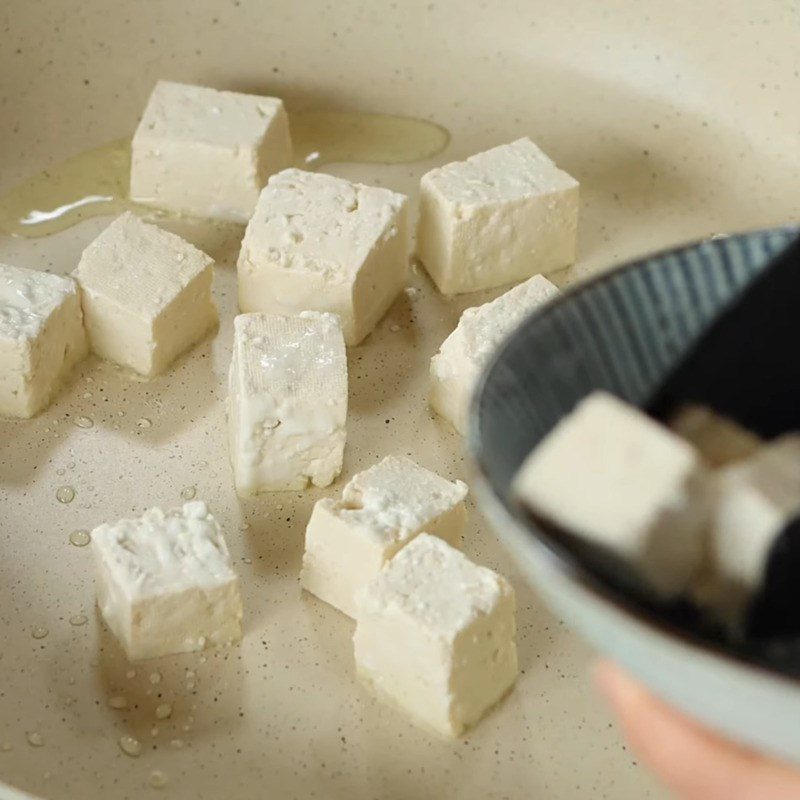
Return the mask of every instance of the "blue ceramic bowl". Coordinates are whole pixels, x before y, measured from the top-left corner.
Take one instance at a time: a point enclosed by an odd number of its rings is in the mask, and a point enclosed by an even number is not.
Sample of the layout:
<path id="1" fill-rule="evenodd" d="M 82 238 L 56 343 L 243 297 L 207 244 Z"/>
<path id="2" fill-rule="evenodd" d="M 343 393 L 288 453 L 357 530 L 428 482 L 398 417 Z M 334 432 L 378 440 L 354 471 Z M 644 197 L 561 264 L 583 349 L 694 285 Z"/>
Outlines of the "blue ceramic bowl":
<path id="1" fill-rule="evenodd" d="M 800 235 L 800 228 L 779 228 L 715 239 L 653 255 L 615 270 L 571 290 L 530 317 L 505 341 L 484 376 L 472 405 L 469 444 L 477 467 L 479 499 L 498 533 L 552 609 L 599 649 L 627 667 L 664 699 L 731 738 L 800 764 L 800 647 L 793 643 L 732 643 L 680 604 L 664 606 L 649 602 L 618 574 L 532 522 L 510 498 L 510 483 L 527 454 L 578 401 L 593 390 L 604 389 L 641 406 L 696 339 L 726 306 L 738 297 L 766 264 Z"/>

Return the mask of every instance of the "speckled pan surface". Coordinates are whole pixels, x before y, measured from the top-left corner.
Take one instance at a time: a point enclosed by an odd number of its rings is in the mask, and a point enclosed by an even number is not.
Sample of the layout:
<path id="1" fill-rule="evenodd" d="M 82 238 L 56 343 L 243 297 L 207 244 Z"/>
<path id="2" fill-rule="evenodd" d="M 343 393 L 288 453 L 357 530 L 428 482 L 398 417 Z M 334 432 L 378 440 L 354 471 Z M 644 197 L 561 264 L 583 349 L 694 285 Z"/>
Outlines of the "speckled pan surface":
<path id="1" fill-rule="evenodd" d="M 518 591 L 521 678 L 511 697 L 472 734 L 454 743 L 431 738 L 367 696 L 353 677 L 350 621 L 300 592 L 297 582 L 304 528 L 314 500 L 330 492 L 275 494 L 248 503 L 235 499 L 226 450 L 222 400 L 230 347 L 238 235 L 225 228 L 176 227 L 219 260 L 215 293 L 222 317 L 220 332 L 156 382 L 136 382 L 91 359 L 50 410 L 31 422 L 0 422 L 0 780 L 40 798 L 448 797 L 637 798 L 662 796 L 621 745 L 585 676 L 591 653 L 550 614 L 525 584 L 473 505 L 465 550 L 509 576 Z M 130 134 L 154 81 L 161 77 L 282 95 L 293 110 L 344 108 L 412 115 L 436 120 L 453 134 L 448 150 L 428 162 L 391 166 L 338 165 L 331 172 L 409 192 L 429 167 L 527 133 L 583 184 L 579 264 L 555 279 L 562 285 L 644 251 L 719 231 L 766 226 L 798 217 L 798 9 L 788 2 L 504 2 L 304 3 L 173 1 L 164 4 L 8 0 L 0 11 L 0 191 L 74 153 Z M 174 506 L 188 487 L 207 500 L 223 525 L 244 586 L 246 636 L 238 648 L 129 666 L 95 615 L 87 549 L 69 544 L 69 533 L 155 505 Z M 402 296 L 372 336 L 350 352 L 351 410 L 344 475 L 330 491 L 336 492 L 354 472 L 387 454 L 406 454 L 448 477 L 470 478 L 459 439 L 429 413 L 426 403 L 428 361 L 465 307 L 497 293 L 445 301 L 416 273 L 416 294 Z M 94 219 L 53 237 L 31 240 L 0 238 L 0 260 L 61 272 L 72 270 L 83 247 L 105 223 Z M 145 745 L 138 758 L 124 754 L 117 743 L 122 736 L 135 736 Z M 63 505 L 55 495 L 61 486 L 74 487 L 75 499 Z M 172 716 L 159 722 L 154 709 L 171 703 Z M 111 697 L 125 697 L 128 709 L 110 708 Z"/>

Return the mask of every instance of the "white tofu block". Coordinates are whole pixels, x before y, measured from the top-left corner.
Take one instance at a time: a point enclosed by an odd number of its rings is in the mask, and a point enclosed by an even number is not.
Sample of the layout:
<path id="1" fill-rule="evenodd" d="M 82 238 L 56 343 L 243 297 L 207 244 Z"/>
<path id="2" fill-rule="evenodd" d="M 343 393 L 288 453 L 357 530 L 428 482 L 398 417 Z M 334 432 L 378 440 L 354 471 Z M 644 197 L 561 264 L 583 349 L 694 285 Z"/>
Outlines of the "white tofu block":
<path id="1" fill-rule="evenodd" d="M 356 344 L 365 338 L 383 316 L 406 283 L 408 275 L 407 197 L 386 189 L 366 186 L 328 175 L 290 169 L 273 176 L 261 194 L 254 214 L 247 227 L 238 261 L 239 308 L 245 312 L 264 312 L 291 316 L 307 310 L 337 313 L 341 319 L 347 345 Z"/>
<path id="2" fill-rule="evenodd" d="M 680 409 L 669 421 L 669 427 L 676 433 L 696 448 L 709 466 L 719 468 L 752 456 L 764 443 L 758 436 L 726 417 L 716 414 L 712 409 L 698 405 L 689 405 Z"/>
<path id="3" fill-rule="evenodd" d="M 161 81 L 154 88 L 132 142 L 130 194 L 135 200 L 179 212 L 245 223 L 251 216 L 260 192 L 270 175 L 289 166 L 292 161 L 292 148 L 287 114 L 280 99 Z"/>
<path id="4" fill-rule="evenodd" d="M 14 267 L 0 263 L 0 415 L 30 418 L 47 406 L 58 388 L 77 362 L 87 355 L 87 346 L 78 287 L 71 279 L 42 272 Z"/>
<path id="5" fill-rule="evenodd" d="M 510 290 L 493 301 L 464 311 L 456 328 L 443 343 L 439 351 L 431 360 L 430 371 L 431 380 L 430 403 L 434 410 L 452 423 L 456 430 L 462 435 L 466 434 L 469 408 L 472 396 L 482 373 L 500 344 L 522 321 L 530 313 L 558 294 L 558 289 L 544 277 L 537 275 Z"/>
<path id="6" fill-rule="evenodd" d="M 126 212 L 109 225 L 85 250 L 73 275 L 81 286 L 84 317 L 92 351 L 100 357 L 129 368 L 145 376 L 152 376 L 162 372 L 180 355 L 207 335 L 217 324 L 217 313 L 212 299 L 213 259 L 176 235 L 144 222 L 131 212 Z"/>
<path id="7" fill-rule="evenodd" d="M 341 326 L 336 315 L 306 311 L 295 318 L 263 314 L 245 314 L 235 317 L 233 353 L 230 369 L 227 407 L 230 449 L 236 489 L 241 497 L 263 492 L 306 488 L 309 481 L 320 488 L 328 485 L 340 474 L 346 435 L 346 422 L 348 399 L 347 360 Z"/>
<path id="8" fill-rule="evenodd" d="M 766 445 L 748 459 L 720 470 L 716 476 L 716 501 L 710 527 L 710 552 L 713 575 L 725 589 L 720 598 L 721 603 L 735 612 L 763 583 L 771 548 L 784 527 L 800 512 L 800 435 L 789 435 Z"/>
<path id="9" fill-rule="evenodd" d="M 514 492 L 535 514 L 563 529 L 608 549 L 626 562 L 660 594 L 669 598 L 685 590 L 701 565 L 705 545 L 704 526 L 708 518 L 710 499 L 709 477 L 697 452 L 686 442 L 633 407 L 602 391 L 589 395 L 552 430 L 524 462 L 514 482 Z"/>
<path id="10" fill-rule="evenodd" d="M 141 517 L 98 526 L 91 534 L 91 545 L 95 561 L 98 604 L 104 620 L 123 646 L 130 661 L 199 650 L 207 647 L 229 644 L 241 638 L 242 605 L 238 579 L 233 570 L 225 540 L 218 524 L 203 502 L 195 501 L 167 513 L 157 508 L 146 511 Z"/>
<path id="11" fill-rule="evenodd" d="M 523 138 L 433 170 L 422 177 L 420 187 L 420 213 L 417 232 L 417 252 L 431 277 L 443 294 L 463 293 L 505 285 L 528 278 L 535 274 L 551 272 L 571 264 L 575 260 L 580 184 L 554 164 L 529 138 Z"/>
<path id="12" fill-rule="evenodd" d="M 417 723 L 448 736 L 456 736 L 480 720 L 511 688 L 517 676 L 514 591 L 505 579 L 489 569 L 475 565 L 468 558 L 437 537 L 421 534 L 399 552 L 360 595 L 354 644 L 358 676 L 379 696 L 405 712 Z"/>
<path id="13" fill-rule="evenodd" d="M 454 547 L 459 547 L 466 520 L 465 498 L 469 489 L 462 481 L 450 482 L 406 458 L 388 457 L 355 477 L 344 488 L 341 500 L 323 499 L 317 502 L 307 528 L 301 582 L 305 589 L 352 617 L 356 614 L 355 596 L 380 570 L 387 561 L 423 531 L 441 538 Z"/>

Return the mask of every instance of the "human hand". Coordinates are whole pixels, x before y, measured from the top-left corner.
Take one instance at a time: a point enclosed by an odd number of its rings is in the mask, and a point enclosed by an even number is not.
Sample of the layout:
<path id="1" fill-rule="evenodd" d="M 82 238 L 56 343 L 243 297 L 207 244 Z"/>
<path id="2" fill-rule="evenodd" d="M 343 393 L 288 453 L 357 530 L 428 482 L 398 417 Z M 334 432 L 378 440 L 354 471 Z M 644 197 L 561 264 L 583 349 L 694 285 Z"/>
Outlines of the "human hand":
<path id="1" fill-rule="evenodd" d="M 611 704 L 620 721 L 626 737 L 642 759 L 676 795 L 684 800 L 800 800 L 800 770 L 724 740 L 658 700 L 644 687 L 611 662 L 603 661 L 596 666 L 595 676 L 598 686 Z"/>

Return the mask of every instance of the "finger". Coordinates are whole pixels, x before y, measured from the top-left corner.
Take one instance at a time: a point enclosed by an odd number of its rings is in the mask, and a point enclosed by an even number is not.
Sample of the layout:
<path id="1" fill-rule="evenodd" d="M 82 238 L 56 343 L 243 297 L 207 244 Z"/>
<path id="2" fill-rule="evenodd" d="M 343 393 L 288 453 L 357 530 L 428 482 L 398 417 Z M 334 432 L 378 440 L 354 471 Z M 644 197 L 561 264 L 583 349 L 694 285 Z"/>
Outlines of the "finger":
<path id="1" fill-rule="evenodd" d="M 610 662 L 601 662 L 596 671 L 597 682 L 619 716 L 626 735 L 645 763 L 676 793 L 687 800 L 798 800 L 800 796 L 800 772 L 721 739 L 659 701 L 643 687 Z"/>

